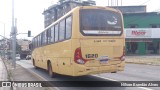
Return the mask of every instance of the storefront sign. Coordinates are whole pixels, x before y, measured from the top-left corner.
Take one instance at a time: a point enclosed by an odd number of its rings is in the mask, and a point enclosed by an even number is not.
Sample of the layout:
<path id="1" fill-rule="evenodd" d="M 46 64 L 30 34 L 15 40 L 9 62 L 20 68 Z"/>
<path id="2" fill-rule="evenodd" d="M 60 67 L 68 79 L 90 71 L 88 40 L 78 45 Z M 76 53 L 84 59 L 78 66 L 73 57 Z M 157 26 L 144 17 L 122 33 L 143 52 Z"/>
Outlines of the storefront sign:
<path id="1" fill-rule="evenodd" d="M 128 28 L 126 29 L 125 30 L 125 34 L 126 38 L 160 38 L 160 35 L 156 33 L 160 33 L 160 28 Z"/>
<path id="2" fill-rule="evenodd" d="M 138 38 L 145 37 L 151 37 L 151 30 L 136 30 L 132 29 L 134 30 L 126 30 L 126 36 L 129 37 L 140 37 Z"/>

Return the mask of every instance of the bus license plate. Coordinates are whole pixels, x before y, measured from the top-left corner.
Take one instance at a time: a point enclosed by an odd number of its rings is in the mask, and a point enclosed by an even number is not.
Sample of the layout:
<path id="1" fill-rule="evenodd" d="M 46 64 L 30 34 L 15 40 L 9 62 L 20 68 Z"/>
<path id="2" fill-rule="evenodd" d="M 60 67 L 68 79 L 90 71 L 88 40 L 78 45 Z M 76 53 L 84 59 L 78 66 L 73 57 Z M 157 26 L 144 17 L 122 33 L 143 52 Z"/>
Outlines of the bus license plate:
<path id="1" fill-rule="evenodd" d="M 108 62 L 108 60 L 106 59 L 104 60 L 100 60 L 100 64 L 107 64 Z"/>

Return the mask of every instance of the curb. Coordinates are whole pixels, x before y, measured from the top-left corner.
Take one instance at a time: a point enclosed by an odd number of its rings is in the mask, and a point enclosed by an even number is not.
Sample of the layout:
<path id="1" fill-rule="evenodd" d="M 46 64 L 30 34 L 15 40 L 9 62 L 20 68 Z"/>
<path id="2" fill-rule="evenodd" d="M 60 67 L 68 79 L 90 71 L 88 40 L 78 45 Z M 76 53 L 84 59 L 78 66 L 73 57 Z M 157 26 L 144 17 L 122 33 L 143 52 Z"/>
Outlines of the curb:
<path id="1" fill-rule="evenodd" d="M 136 64 L 140 64 L 147 65 L 160 66 L 159 64 L 146 63 L 140 62 L 127 62 L 125 63 Z"/>
<path id="2" fill-rule="evenodd" d="M 26 69 L 27 71 L 33 75 L 38 78 L 42 81 L 48 81 L 46 80 L 42 77 L 33 72 L 33 71 Z M 61 90 L 56 87 L 46 87 L 49 88 L 51 90 L 55 89 L 56 90 Z M 52 85 L 49 81 L 48 84 Z M 21 65 L 20 66 L 23 68 Z M 25 69 L 25 68 L 24 67 L 24 69 Z"/>

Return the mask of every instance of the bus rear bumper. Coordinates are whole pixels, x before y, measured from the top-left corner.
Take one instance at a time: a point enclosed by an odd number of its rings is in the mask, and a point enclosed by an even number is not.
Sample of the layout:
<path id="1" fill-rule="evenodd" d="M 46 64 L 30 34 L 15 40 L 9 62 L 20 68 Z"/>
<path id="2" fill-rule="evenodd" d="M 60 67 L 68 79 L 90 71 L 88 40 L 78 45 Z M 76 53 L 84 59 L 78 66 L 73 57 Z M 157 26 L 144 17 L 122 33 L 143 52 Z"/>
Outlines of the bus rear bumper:
<path id="1" fill-rule="evenodd" d="M 76 66 L 76 69 L 74 69 L 74 76 L 79 76 L 93 74 L 108 73 L 120 71 L 124 71 L 125 63 L 125 61 L 122 61 L 121 63 L 114 65 L 107 65 L 96 67 L 88 67 L 80 65 L 81 66 Z"/>

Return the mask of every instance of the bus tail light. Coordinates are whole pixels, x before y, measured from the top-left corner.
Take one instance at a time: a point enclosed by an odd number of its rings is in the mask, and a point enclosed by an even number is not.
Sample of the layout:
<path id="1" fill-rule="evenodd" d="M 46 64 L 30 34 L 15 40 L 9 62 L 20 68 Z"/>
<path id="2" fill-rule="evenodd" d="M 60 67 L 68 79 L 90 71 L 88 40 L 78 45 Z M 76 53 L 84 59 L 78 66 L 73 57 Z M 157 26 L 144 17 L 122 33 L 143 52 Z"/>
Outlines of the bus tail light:
<path id="1" fill-rule="evenodd" d="M 76 49 L 75 52 L 74 57 L 74 61 L 79 64 L 84 64 L 88 61 L 84 59 L 83 59 L 81 51 L 81 48 L 80 47 Z"/>
<path id="2" fill-rule="evenodd" d="M 125 47 L 123 47 L 123 53 L 121 57 L 120 58 L 123 62 L 125 59 Z"/>

